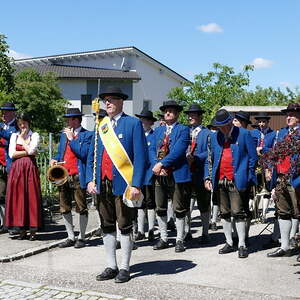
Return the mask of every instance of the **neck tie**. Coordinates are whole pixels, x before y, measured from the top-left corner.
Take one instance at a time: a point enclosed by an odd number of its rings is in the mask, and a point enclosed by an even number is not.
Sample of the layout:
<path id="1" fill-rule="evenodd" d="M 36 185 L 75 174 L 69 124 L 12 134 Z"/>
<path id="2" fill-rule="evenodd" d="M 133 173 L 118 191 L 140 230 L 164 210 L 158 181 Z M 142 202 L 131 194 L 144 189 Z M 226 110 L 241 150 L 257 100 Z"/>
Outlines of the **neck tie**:
<path id="1" fill-rule="evenodd" d="M 116 126 L 116 120 L 113 118 L 111 118 L 111 123 L 113 128 L 117 127 Z"/>

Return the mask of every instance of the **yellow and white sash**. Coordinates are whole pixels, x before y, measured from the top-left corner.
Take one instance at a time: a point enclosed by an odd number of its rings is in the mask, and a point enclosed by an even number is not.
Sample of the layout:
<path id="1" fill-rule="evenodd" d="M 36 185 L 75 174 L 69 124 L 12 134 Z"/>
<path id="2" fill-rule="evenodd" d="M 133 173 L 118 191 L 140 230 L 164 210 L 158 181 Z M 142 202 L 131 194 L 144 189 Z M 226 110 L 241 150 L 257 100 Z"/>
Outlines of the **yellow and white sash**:
<path id="1" fill-rule="evenodd" d="M 138 199 L 130 199 L 130 192 L 132 183 L 133 171 L 133 165 L 127 153 L 122 144 L 118 138 L 113 128 L 109 117 L 105 117 L 100 121 L 99 128 L 99 134 L 103 144 L 108 154 L 114 165 L 123 178 L 127 184 L 126 190 L 123 195 L 123 202 L 129 207 L 139 207 L 142 205 L 143 195 L 141 192 Z"/>

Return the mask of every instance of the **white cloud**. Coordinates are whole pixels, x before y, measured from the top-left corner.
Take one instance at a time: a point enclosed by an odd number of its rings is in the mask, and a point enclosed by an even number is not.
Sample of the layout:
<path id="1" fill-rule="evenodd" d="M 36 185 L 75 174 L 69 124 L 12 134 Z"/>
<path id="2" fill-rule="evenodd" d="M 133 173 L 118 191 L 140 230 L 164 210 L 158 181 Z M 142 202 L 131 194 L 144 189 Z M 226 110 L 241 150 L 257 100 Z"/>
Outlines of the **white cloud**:
<path id="1" fill-rule="evenodd" d="M 201 25 L 196 27 L 197 30 L 207 33 L 222 33 L 224 31 L 222 27 L 215 23 L 210 23 L 206 25 Z"/>
<path id="2" fill-rule="evenodd" d="M 30 58 L 30 56 L 22 53 L 17 52 L 11 49 L 10 48 L 8 55 L 8 56 L 13 58 L 16 59 Z"/>
<path id="3" fill-rule="evenodd" d="M 250 63 L 253 65 L 255 69 L 270 68 L 273 64 L 274 62 L 270 60 L 262 58 L 256 58 Z"/>

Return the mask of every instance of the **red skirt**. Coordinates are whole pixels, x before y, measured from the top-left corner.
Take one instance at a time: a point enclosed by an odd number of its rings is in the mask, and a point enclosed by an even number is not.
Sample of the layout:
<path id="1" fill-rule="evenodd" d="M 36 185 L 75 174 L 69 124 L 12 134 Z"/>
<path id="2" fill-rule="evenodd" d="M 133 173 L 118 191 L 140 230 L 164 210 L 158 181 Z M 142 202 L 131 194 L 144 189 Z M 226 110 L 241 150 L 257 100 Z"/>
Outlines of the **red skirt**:
<path id="1" fill-rule="evenodd" d="M 42 223 L 41 210 L 41 193 L 39 172 L 34 157 L 26 156 L 13 161 L 9 174 L 7 186 L 6 199 L 5 224 L 8 228 L 13 227 L 20 227 L 24 229 L 35 228 L 41 227 Z"/>

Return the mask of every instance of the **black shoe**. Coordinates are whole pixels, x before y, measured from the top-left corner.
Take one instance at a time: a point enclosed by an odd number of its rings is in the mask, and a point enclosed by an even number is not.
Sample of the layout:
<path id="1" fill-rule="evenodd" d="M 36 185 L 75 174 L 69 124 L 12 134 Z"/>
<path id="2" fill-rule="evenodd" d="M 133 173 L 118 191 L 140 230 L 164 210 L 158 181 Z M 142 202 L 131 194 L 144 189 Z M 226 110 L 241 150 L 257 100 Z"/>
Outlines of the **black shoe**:
<path id="1" fill-rule="evenodd" d="M 287 255 L 287 251 L 286 251 L 281 248 L 277 248 L 276 250 L 267 254 L 267 257 L 280 257 L 285 256 Z"/>
<path id="2" fill-rule="evenodd" d="M 80 249 L 78 248 L 82 248 L 86 246 L 85 241 L 81 239 L 77 239 L 79 240 L 76 240 L 74 247 L 75 248 Z"/>
<path id="3" fill-rule="evenodd" d="M 229 245 L 229 244 L 226 243 L 224 247 L 219 250 L 219 254 L 225 254 L 230 253 L 235 251 L 234 247 Z"/>
<path id="4" fill-rule="evenodd" d="M 62 242 L 58 245 L 59 248 L 63 248 L 70 247 L 75 245 L 75 241 L 71 240 L 72 239 L 68 239 Z"/>
<path id="5" fill-rule="evenodd" d="M 173 232 L 177 231 L 176 230 L 176 226 L 174 222 L 173 218 L 169 218 L 171 219 L 167 222 L 167 230 L 169 230 Z"/>
<path id="6" fill-rule="evenodd" d="M 175 247 L 175 251 L 176 253 L 183 252 L 185 251 L 185 247 L 183 241 L 177 241 Z"/>
<path id="7" fill-rule="evenodd" d="M 149 242 L 153 242 L 155 240 L 154 231 L 152 228 L 150 231 L 149 229 L 148 236 L 148 240 Z"/>
<path id="8" fill-rule="evenodd" d="M 120 241 L 116 241 L 116 249 L 121 249 L 121 245 Z"/>
<path id="9" fill-rule="evenodd" d="M 278 240 L 276 241 L 272 239 L 270 239 L 267 243 L 263 244 L 262 247 L 264 250 L 271 249 L 276 247 L 280 247 L 280 242 Z"/>
<path id="10" fill-rule="evenodd" d="M 17 240 L 23 240 L 27 239 L 27 232 L 26 231 L 22 231 L 21 233 L 20 231 L 19 237 L 18 235 Z"/>
<path id="11" fill-rule="evenodd" d="M 130 279 L 130 272 L 124 269 L 120 269 L 120 271 L 119 272 L 115 278 L 115 283 L 124 283 L 129 281 Z"/>
<path id="12" fill-rule="evenodd" d="M 242 246 L 240 246 L 238 250 L 238 257 L 241 258 L 247 258 L 248 256 L 248 249 L 246 247 Z"/>
<path id="13" fill-rule="evenodd" d="M 12 236 L 20 234 L 19 233 L 19 231 L 17 230 L 8 230 L 10 236 L 11 235 Z"/>
<path id="14" fill-rule="evenodd" d="M 137 235 L 135 237 L 135 241 L 144 240 L 145 238 L 145 234 L 138 231 Z"/>
<path id="15" fill-rule="evenodd" d="M 191 233 L 189 232 L 188 232 L 185 237 L 184 240 L 185 242 L 190 241 L 194 238 L 193 237 Z"/>
<path id="16" fill-rule="evenodd" d="M 216 231 L 218 230 L 217 226 L 218 225 L 214 222 L 210 224 L 210 230 L 215 231 Z"/>
<path id="17" fill-rule="evenodd" d="M 210 241 L 210 239 L 208 235 L 202 235 L 199 239 L 199 243 L 202 245 L 208 244 Z"/>
<path id="18" fill-rule="evenodd" d="M 102 273 L 97 275 L 96 278 L 97 281 L 103 281 L 113 279 L 117 276 L 119 272 L 118 269 L 115 269 L 115 270 L 111 268 L 107 267 Z"/>
<path id="19" fill-rule="evenodd" d="M 158 239 L 160 240 L 153 246 L 153 250 L 160 250 L 168 248 L 168 243 L 162 240 L 162 239 Z"/>

